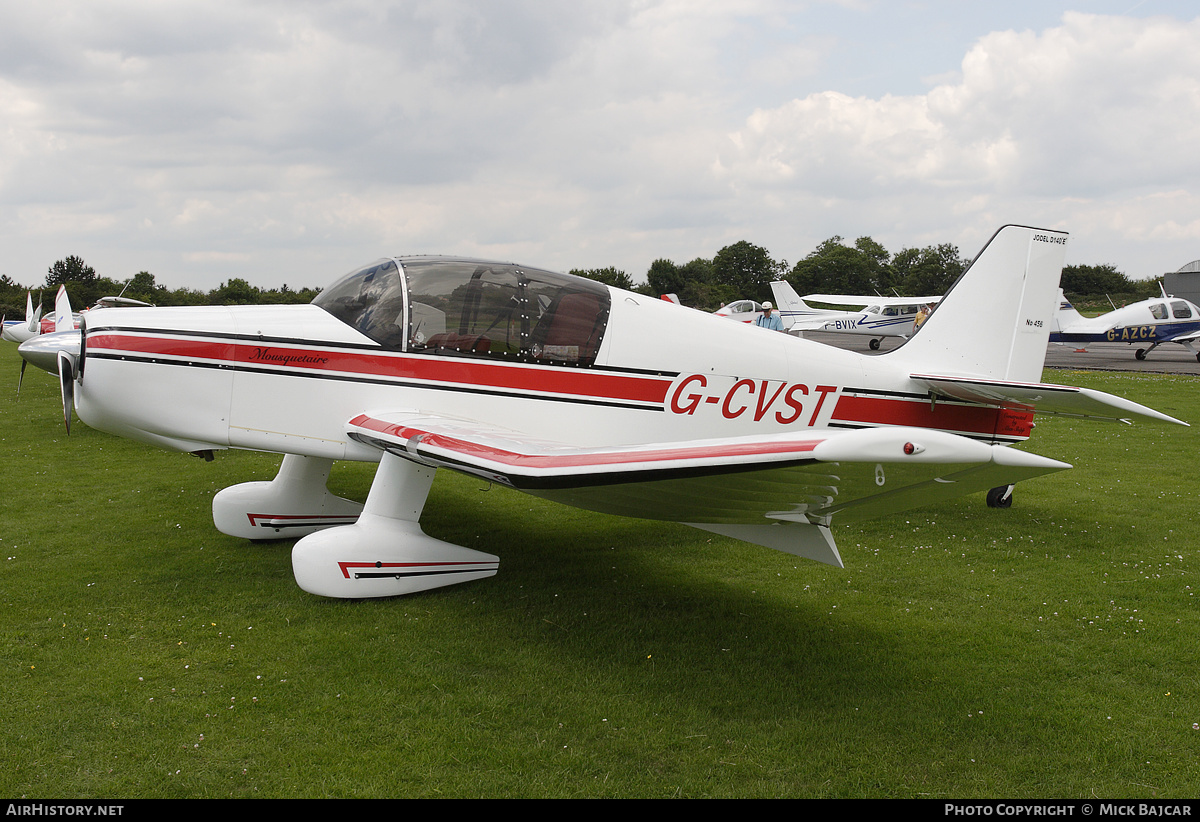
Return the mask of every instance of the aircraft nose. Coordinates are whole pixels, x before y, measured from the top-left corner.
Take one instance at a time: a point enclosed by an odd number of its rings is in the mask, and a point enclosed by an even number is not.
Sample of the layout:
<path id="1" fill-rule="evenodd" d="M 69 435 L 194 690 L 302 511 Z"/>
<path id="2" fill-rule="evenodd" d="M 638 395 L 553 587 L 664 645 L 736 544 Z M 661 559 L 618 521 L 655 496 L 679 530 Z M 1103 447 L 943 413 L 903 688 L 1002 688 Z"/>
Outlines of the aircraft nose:
<path id="1" fill-rule="evenodd" d="M 77 360 L 81 352 L 81 333 L 78 329 L 44 334 L 30 339 L 20 344 L 17 351 L 27 362 L 52 374 L 59 374 L 57 359 L 59 351 L 65 351 L 72 354 Z"/>

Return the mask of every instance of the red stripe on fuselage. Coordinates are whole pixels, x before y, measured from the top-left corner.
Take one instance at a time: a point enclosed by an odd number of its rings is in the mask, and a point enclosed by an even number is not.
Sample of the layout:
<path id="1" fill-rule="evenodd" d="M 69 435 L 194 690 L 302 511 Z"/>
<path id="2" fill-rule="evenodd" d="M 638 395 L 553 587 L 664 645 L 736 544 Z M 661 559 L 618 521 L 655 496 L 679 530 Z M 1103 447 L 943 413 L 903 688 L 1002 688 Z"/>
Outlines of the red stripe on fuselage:
<path id="1" fill-rule="evenodd" d="M 944 402 L 934 404 L 927 400 L 856 396 L 843 394 L 838 400 L 830 422 L 848 424 L 907 426 L 991 436 L 998 433 L 1008 436 L 1029 437 L 1032 415 L 1026 412 L 983 406 L 958 405 Z"/>
<path id="2" fill-rule="evenodd" d="M 461 358 L 447 358 L 424 355 L 265 345 L 173 337 L 96 333 L 88 337 L 88 351 L 111 350 L 147 356 L 165 356 L 212 361 L 240 366 L 302 369 L 314 373 L 333 372 L 435 383 L 451 383 L 477 387 L 542 392 L 600 399 L 662 404 L 671 383 L 670 378 L 631 375 L 540 365 L 509 364 Z"/>

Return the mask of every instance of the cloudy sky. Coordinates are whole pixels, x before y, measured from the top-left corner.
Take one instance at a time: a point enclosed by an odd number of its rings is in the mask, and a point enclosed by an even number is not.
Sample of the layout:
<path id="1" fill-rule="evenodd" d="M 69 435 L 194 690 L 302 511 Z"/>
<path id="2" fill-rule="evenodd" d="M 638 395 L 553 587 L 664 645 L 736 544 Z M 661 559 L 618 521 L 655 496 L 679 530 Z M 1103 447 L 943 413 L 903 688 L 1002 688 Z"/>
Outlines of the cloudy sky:
<path id="1" fill-rule="evenodd" d="M 358 265 L 384 255 L 439 253 L 501 258 L 559 270 L 615 266 L 641 281 L 652 260 L 710 257 L 724 245 L 746 239 L 793 263 L 829 236 L 872 236 L 891 251 L 951 241 L 971 257 L 998 226 L 1012 221 L 1071 232 L 1068 263 L 1113 263 L 1133 277 L 1157 275 L 1200 257 L 1200 17 L 1195 3 L 1170 0 L 1010 0 L 1002 3 L 953 0 L 449 0 L 232 1 L 228 0 L 0 2 L 0 272 L 24 284 L 40 284 L 53 261 L 74 253 L 115 280 L 149 269 L 163 285 L 209 289 L 234 276 L 261 286 L 320 286 Z"/>

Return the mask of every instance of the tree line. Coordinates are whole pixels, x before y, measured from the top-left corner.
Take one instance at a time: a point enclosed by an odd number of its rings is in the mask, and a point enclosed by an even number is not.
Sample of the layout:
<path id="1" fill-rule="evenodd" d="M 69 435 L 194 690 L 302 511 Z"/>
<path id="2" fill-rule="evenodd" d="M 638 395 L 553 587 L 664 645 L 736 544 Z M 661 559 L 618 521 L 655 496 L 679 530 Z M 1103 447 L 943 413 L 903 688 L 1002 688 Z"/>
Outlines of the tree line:
<path id="1" fill-rule="evenodd" d="M 799 294 L 815 293 L 931 296 L 943 294 L 970 264 L 952 243 L 903 249 L 894 255 L 871 237 L 860 237 L 850 245 L 839 235 L 821 242 L 813 251 L 790 267 L 785 259 L 775 260 L 766 249 L 743 240 L 721 248 L 712 258 L 697 258 L 682 264 L 660 257 L 647 270 L 645 283 L 638 284 L 624 271 L 612 267 L 597 269 L 572 269 L 569 273 L 649 296 L 675 293 L 683 304 L 710 312 L 737 299 L 771 300 L 770 281 L 787 279 Z M 210 305 L 308 303 L 321 291 L 315 288 L 262 289 L 241 278 L 232 278 L 208 292 L 186 288 L 171 289 L 156 282 L 154 274 L 142 270 L 124 282 L 101 276 L 78 256 L 71 255 L 50 265 L 44 283 L 31 286 L 16 283 L 7 275 L 0 275 L 0 312 L 9 317 L 24 316 L 26 291 L 39 296 L 45 312 L 51 311 L 58 285 L 65 284 L 75 309 L 93 305 L 100 297 L 121 295 L 157 305 Z M 1159 279 L 1133 280 L 1110 264 L 1064 266 L 1061 285 L 1068 298 L 1078 303 L 1131 302 L 1159 295 Z"/>
<path id="2" fill-rule="evenodd" d="M 836 235 L 819 244 L 811 253 L 790 267 L 786 260 L 774 260 L 766 249 L 743 240 L 723 248 L 711 259 L 699 258 L 680 264 L 664 258 L 653 261 L 643 285 L 635 285 L 626 273 L 612 268 L 571 271 L 576 274 L 653 296 L 675 293 L 685 305 L 711 311 L 737 299 L 772 300 L 770 281 L 787 280 L 801 296 L 810 293 L 901 296 L 935 296 L 944 294 L 972 262 L 961 255 L 957 247 L 950 243 L 903 249 L 894 255 L 871 237 L 860 237 L 851 244 Z M 1132 302 L 1158 296 L 1160 279 L 1133 280 L 1110 264 L 1064 266 L 1060 283 L 1068 299 L 1082 303 Z"/>
<path id="3" fill-rule="evenodd" d="M 241 278 L 232 278 L 208 292 L 186 288 L 171 289 L 158 283 L 152 273 L 142 270 L 123 282 L 100 275 L 80 257 L 71 255 L 50 265 L 44 283 L 30 286 L 18 283 L 7 275 L 0 275 L 0 309 L 6 317 L 24 317 L 26 293 L 33 293 L 36 307 L 39 298 L 45 314 L 51 311 L 59 285 L 66 285 L 71 304 L 76 310 L 92 305 L 102 297 L 118 295 L 161 306 L 303 303 L 310 302 L 321 289 L 310 288 L 292 289 L 286 284 L 276 289 L 262 289 Z"/>

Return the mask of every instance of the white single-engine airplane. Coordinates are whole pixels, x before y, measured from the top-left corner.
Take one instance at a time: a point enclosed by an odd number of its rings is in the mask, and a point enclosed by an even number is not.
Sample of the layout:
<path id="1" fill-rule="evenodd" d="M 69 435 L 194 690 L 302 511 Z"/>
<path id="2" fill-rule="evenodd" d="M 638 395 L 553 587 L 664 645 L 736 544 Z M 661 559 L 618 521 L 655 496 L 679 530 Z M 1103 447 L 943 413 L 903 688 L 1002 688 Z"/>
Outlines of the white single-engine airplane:
<path id="1" fill-rule="evenodd" d="M 60 284 L 56 295 L 55 311 L 41 318 L 41 308 L 39 304 L 36 314 L 32 310 L 31 297 L 27 291 L 26 317 L 35 316 L 34 320 L 11 332 L 7 327 L 4 332 L 4 337 L 20 344 L 40 335 L 71 331 L 79 327 L 80 315 L 72 310 L 65 286 Z M 28 360 L 24 360 L 21 365 L 17 391 L 19 397 Z"/>
<path id="2" fill-rule="evenodd" d="M 885 355 L 868 356 L 761 330 L 580 278 L 510 264 L 439 257 L 384 258 L 344 276 L 309 305 L 107 309 L 88 312 L 81 332 L 37 338 L 22 346 L 22 355 L 60 374 L 65 409 L 96 429 L 211 458 L 214 449 L 241 448 L 285 454 L 276 479 L 228 487 L 213 499 L 214 524 L 224 533 L 255 539 L 302 534 L 291 557 L 299 586 L 318 595 L 354 598 L 404 594 L 496 574 L 499 558 L 425 536 L 418 522 L 436 470 L 446 467 L 577 507 L 621 515 L 675 521 L 841 567 L 829 524 L 890 513 L 1019 482 L 1069 465 L 1005 446 L 1028 438 L 1034 411 L 1113 419 L 1133 417 L 1179 422 L 1143 406 L 1099 391 L 1039 383 L 1066 241 L 1064 232 L 1009 226 L 998 231 L 913 339 Z M 330 495 L 324 484 L 334 460 L 380 461 L 365 506 Z"/>
<path id="3" fill-rule="evenodd" d="M 35 311 L 32 299 L 31 292 L 27 292 L 27 300 L 24 320 L 4 320 L 0 334 L 0 339 L 11 342 L 20 343 L 41 333 L 40 325 L 42 309 L 39 303 Z"/>
<path id="4" fill-rule="evenodd" d="M 883 337 L 894 336 L 908 338 L 914 334 L 916 317 L 923 306 L 936 304 L 943 298 L 939 296 L 925 297 L 891 297 L 848 295 L 813 294 L 800 297 L 787 281 L 773 281 L 771 285 L 786 330 L 792 333 L 807 331 L 818 331 L 871 336 L 869 347 L 873 350 L 878 350 Z M 806 301 L 827 303 L 832 305 L 863 306 L 862 311 L 847 311 L 815 308 Z"/>
<path id="5" fill-rule="evenodd" d="M 1059 307 L 1055 314 L 1049 341 L 1056 343 L 1071 343 L 1085 345 L 1091 342 L 1125 342 L 1130 344 L 1149 343 L 1149 347 L 1138 347 L 1135 352 L 1136 359 L 1144 360 L 1149 353 L 1163 343 L 1172 342 L 1181 344 L 1200 361 L 1200 352 L 1192 345 L 1200 336 L 1200 307 L 1186 300 L 1170 297 L 1165 295 L 1125 306 L 1094 318 L 1085 318 L 1068 302 L 1060 288 L 1058 293 Z"/>
<path id="6" fill-rule="evenodd" d="M 32 302 L 31 294 L 27 291 L 26 320 L 14 326 L 6 322 L 0 336 L 5 340 L 20 343 L 38 335 L 73 329 L 78 327 L 80 315 L 72 311 L 65 285 L 60 285 L 56 294 L 55 311 L 43 318 L 40 303 L 35 312 Z"/>
<path id="7" fill-rule="evenodd" d="M 763 313 L 763 306 L 759 301 L 747 299 L 732 302 L 720 307 L 717 311 L 711 313 L 717 316 L 747 324 L 753 325 Z"/>

